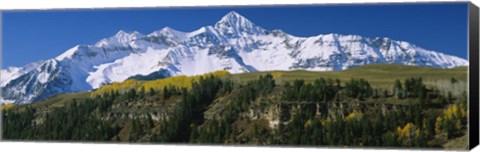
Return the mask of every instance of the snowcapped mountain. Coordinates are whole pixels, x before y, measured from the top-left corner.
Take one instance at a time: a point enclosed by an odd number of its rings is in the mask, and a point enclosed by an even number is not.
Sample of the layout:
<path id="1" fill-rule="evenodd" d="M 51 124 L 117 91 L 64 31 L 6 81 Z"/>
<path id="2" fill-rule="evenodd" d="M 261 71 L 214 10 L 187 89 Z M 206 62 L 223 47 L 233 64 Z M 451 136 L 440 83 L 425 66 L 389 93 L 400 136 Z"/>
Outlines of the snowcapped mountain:
<path id="1" fill-rule="evenodd" d="M 230 12 L 212 26 L 206 26 L 191 32 L 183 32 L 167 27 L 146 35 L 135 32 L 120 31 L 114 36 L 101 40 L 94 45 L 78 45 L 68 50 L 55 58 L 30 64 L 22 68 L 12 67 L 1 71 L 1 86 L 2 92 L 0 102 L 13 102 L 19 104 L 37 101 L 61 93 L 84 91 L 100 87 L 107 83 L 123 81 L 133 76 L 159 75 L 163 77 L 179 75 L 195 75 L 220 70 L 227 70 L 233 73 L 279 70 L 293 70 L 300 69 L 316 71 L 344 70 L 352 67 L 370 64 L 399 64 L 441 68 L 450 68 L 460 66 L 468 66 L 468 60 L 438 52 L 426 50 L 408 42 L 392 40 L 388 38 L 370 38 L 354 35 L 327 34 L 308 37 L 299 37 L 291 35 L 280 30 L 267 30 L 262 28 L 235 12 Z"/>

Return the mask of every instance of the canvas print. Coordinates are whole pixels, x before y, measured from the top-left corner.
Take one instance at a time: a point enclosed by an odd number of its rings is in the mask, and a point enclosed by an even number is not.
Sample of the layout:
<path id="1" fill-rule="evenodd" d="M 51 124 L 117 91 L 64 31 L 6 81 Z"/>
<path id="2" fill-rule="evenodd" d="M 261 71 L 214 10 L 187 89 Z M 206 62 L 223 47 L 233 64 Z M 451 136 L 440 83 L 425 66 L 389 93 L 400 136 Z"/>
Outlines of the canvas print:
<path id="1" fill-rule="evenodd" d="M 2 140 L 15 141 L 177 144 L 268 146 L 400 148 L 441 149 L 468 149 L 468 59 L 467 36 L 468 2 L 448 3 L 379 4 L 199 7 L 66 10 L 30 10 L 2 12 L 2 32 L 3 42 L 1 78 Z"/>

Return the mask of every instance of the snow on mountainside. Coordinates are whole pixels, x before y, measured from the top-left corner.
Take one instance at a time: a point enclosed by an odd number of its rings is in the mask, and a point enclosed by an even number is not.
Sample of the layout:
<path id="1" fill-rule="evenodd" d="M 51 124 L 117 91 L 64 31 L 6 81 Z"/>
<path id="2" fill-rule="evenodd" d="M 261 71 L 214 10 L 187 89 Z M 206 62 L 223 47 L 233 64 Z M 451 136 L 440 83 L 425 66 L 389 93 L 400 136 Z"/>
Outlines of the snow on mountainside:
<path id="1" fill-rule="evenodd" d="M 4 87 L 6 84 L 12 80 L 17 78 L 22 75 L 31 71 L 32 70 L 37 68 L 39 63 L 43 62 L 41 60 L 40 62 L 36 62 L 32 63 L 20 68 L 18 67 L 8 67 L 8 68 L 4 70 L 3 68 L 1 71 L 0 80 L 1 82 L 0 87 Z"/>
<path id="2" fill-rule="evenodd" d="M 94 45 L 78 45 L 53 59 L 33 63 L 21 68 L 12 67 L 1 71 L 1 84 L 2 94 L 0 102 L 27 103 L 40 100 L 59 93 L 83 91 L 100 87 L 107 83 L 123 81 L 133 76 L 143 76 L 154 74 L 165 76 L 186 75 L 195 75 L 220 70 L 226 70 L 235 73 L 276 70 L 291 70 L 300 69 L 318 71 L 343 70 L 352 67 L 370 64 L 401 64 L 440 68 L 450 68 L 460 66 L 468 66 L 467 60 L 437 52 L 427 50 L 404 41 L 397 41 L 386 38 L 368 38 L 356 35 L 327 34 L 308 37 L 299 37 L 291 35 L 280 30 L 267 30 L 262 28 L 235 12 L 230 12 L 218 22 L 212 26 L 206 26 L 191 32 L 183 32 L 167 27 L 146 35 L 135 32 L 120 31 L 112 37 L 101 40 Z"/>

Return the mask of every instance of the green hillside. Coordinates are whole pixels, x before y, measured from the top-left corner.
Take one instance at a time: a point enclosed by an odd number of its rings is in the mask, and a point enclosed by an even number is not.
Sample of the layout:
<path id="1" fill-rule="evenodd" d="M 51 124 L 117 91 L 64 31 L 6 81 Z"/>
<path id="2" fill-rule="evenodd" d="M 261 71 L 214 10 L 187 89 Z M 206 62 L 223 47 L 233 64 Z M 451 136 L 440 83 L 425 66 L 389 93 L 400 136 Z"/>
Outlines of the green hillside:
<path id="1" fill-rule="evenodd" d="M 160 80 L 144 81 L 130 80 L 100 88 L 95 93 L 85 92 L 58 95 L 32 104 L 16 106 L 3 111 L 3 138 L 9 140 L 42 140 L 122 142 L 157 143 L 235 144 L 261 145 L 380 147 L 405 147 L 463 149 L 466 147 L 467 109 L 466 82 L 467 68 L 438 69 L 396 65 L 368 65 L 343 71 L 321 72 L 299 71 L 278 71 L 236 74 L 225 73 L 191 77 L 179 76 Z M 142 85 L 151 87 L 153 89 L 142 89 Z M 181 79 L 182 85 L 174 85 Z M 123 88 L 123 91 L 114 90 Z"/>

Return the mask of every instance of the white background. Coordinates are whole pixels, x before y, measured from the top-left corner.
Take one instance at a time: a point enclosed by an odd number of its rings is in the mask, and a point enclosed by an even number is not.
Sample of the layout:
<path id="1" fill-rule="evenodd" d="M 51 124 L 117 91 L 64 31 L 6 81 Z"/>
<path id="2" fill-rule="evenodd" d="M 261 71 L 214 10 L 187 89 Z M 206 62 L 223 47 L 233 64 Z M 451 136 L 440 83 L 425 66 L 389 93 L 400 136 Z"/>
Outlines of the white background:
<path id="1" fill-rule="evenodd" d="M 134 7 L 151 7 L 156 6 L 160 7 L 171 6 L 191 6 L 236 5 L 249 5 L 272 4 L 321 4 L 362 3 L 395 2 L 425 2 L 425 0 L 244 0 L 240 1 L 214 0 L 0 0 L 0 10 L 25 9 L 79 8 L 97 8 Z M 0 151 L 13 151 L 17 152 L 24 151 L 47 151 L 51 152 L 56 151 L 71 151 L 88 152 L 97 151 L 108 152 L 112 151 L 119 152 L 161 151 L 183 151 L 200 152 L 204 151 L 213 152 L 253 152 L 257 151 L 266 152 L 289 152 L 293 151 L 297 152 L 340 151 L 388 151 L 385 149 L 350 149 L 316 148 L 302 148 L 280 147 L 250 147 L 228 146 L 220 146 L 168 145 L 132 144 L 102 144 L 80 143 L 60 143 L 44 142 L 40 143 L 28 142 L 0 142 Z M 472 0 L 477 6 L 480 5 L 480 0 Z M 405 151 L 426 151 L 424 150 L 418 150 L 402 149 Z M 438 3 L 446 0 L 434 0 Z M 387 150 L 390 151 L 402 151 L 402 150 Z M 474 151 L 480 151 L 478 147 Z"/>

